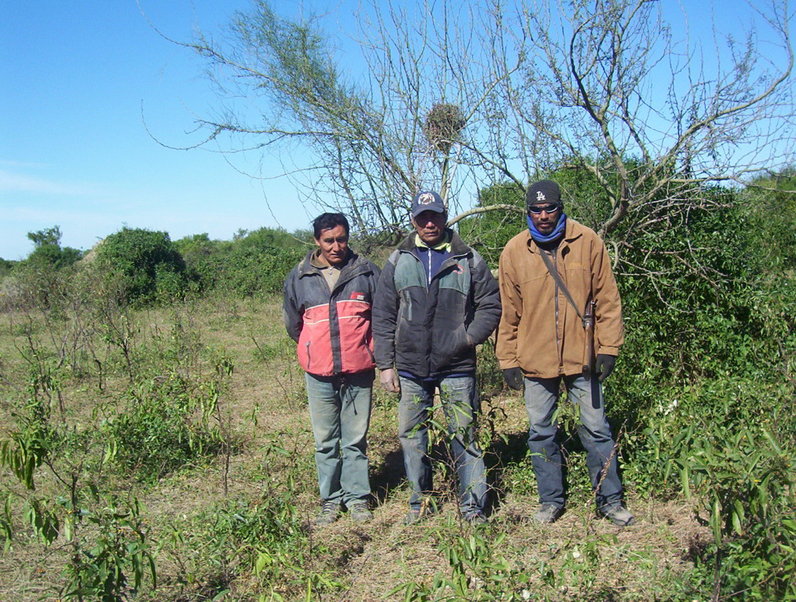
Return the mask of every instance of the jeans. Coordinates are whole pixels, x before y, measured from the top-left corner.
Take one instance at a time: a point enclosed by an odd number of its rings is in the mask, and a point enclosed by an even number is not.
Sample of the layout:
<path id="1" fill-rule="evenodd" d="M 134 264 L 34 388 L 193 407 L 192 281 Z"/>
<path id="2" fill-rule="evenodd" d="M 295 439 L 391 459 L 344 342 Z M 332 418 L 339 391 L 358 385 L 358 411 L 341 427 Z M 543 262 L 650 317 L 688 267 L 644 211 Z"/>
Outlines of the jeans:
<path id="1" fill-rule="evenodd" d="M 367 455 L 367 435 L 371 411 L 372 389 L 375 371 L 369 370 L 360 373 L 326 377 L 320 377 L 305 373 L 310 415 L 315 443 L 315 456 L 321 500 L 347 504 L 356 501 L 366 501 L 371 492 L 368 475 L 369 465 Z"/>
<path id="2" fill-rule="evenodd" d="M 476 415 L 479 409 L 474 376 L 442 378 L 437 382 L 420 381 L 400 376 L 401 394 L 398 411 L 399 417 L 399 437 L 402 449 L 407 478 L 412 488 L 410 508 L 419 509 L 424 498 L 433 492 L 431 461 L 428 455 L 429 440 L 428 427 L 436 386 L 441 388 L 441 402 L 446 418 L 450 447 L 458 478 L 460 508 L 463 514 L 484 511 L 487 490 L 483 454 L 477 443 L 475 429 Z"/>
<path id="3" fill-rule="evenodd" d="M 524 396 L 530 425 L 528 443 L 532 456 L 532 462 L 538 485 L 540 503 L 563 507 L 565 498 L 563 483 L 561 450 L 555 439 L 557 427 L 552 421 L 559 397 L 559 381 L 563 378 L 571 401 L 579 406 L 581 424 L 578 429 L 579 438 L 587 452 L 587 464 L 598 508 L 604 508 L 621 502 L 622 487 L 618 472 L 615 445 L 605 414 L 601 383 L 595 378 L 585 378 L 581 374 L 549 379 L 525 378 Z"/>

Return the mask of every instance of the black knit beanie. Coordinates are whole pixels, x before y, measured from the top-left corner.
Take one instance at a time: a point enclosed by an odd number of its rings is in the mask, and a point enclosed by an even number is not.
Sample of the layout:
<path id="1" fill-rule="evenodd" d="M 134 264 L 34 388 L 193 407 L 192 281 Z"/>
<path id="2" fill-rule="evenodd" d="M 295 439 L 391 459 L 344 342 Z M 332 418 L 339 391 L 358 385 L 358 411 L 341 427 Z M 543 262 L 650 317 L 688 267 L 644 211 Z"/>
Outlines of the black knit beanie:
<path id="1" fill-rule="evenodd" d="M 554 203 L 563 208 L 561 198 L 560 189 L 557 183 L 551 180 L 542 180 L 535 183 L 528 188 L 526 194 L 526 211 L 532 205 L 542 203 Z"/>

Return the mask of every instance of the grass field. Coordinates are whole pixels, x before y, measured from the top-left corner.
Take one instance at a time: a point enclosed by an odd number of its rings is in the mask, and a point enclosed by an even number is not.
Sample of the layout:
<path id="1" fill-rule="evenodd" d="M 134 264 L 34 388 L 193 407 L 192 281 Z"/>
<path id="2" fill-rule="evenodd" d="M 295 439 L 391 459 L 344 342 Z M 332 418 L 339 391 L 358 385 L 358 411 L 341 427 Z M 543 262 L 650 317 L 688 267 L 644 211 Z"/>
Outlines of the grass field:
<path id="1" fill-rule="evenodd" d="M 377 391 L 369 435 L 374 521 L 357 525 L 345 518 L 325 528 L 309 527 L 318 505 L 312 441 L 301 371 L 281 321 L 280 300 L 236 301 L 220 298 L 154 310 L 68 308 L 59 314 L 16 311 L 0 315 L 0 427 L 7 461 L 2 469 L 3 527 L 12 539 L 0 559 L 0 600 L 102 599 L 175 600 L 402 600 L 636 600 L 689 599 L 689 576 L 695 558 L 711 539 L 709 527 L 697 516 L 695 499 L 639 497 L 632 481 L 626 482 L 629 503 L 638 524 L 623 530 L 595 517 L 582 450 L 568 432 L 569 502 L 567 513 L 554 525 L 537 526 L 528 520 L 536 505 L 535 483 L 525 445 L 527 422 L 520 395 L 501 386 L 488 343 L 482 350 L 481 388 L 483 408 L 480 435 L 488 456 L 493 504 L 489 524 L 473 528 L 459 519 L 441 434 L 435 439 L 436 479 L 442 511 L 428 521 L 406 528 L 402 523 L 408 497 L 397 434 L 396 396 Z M 30 486 L 24 485 L 25 462 L 12 471 L 13 458 L 29 460 Z"/>

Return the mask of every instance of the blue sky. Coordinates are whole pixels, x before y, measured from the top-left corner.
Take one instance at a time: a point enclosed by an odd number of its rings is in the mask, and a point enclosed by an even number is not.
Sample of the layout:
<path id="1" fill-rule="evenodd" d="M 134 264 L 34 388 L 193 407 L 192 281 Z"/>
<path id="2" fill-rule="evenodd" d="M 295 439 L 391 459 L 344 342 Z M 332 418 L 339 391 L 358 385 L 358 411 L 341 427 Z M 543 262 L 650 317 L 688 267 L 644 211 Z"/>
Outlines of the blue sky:
<path id="1" fill-rule="evenodd" d="M 219 105 L 199 57 L 159 36 L 152 25 L 174 40 L 190 41 L 197 30 L 219 37 L 236 10 L 248 10 L 251 0 L 140 0 L 140 9 L 135 0 L 33 0 L 0 0 L 0 168 L 0 257 L 13 260 L 25 258 L 34 247 L 25 234 L 59 224 L 63 234 L 62 245 L 85 249 L 125 226 L 168 231 L 173 239 L 206 232 L 214 239 L 230 239 L 239 230 L 281 226 L 290 231 L 307 227 L 316 211 L 301 204 L 295 188 L 284 178 L 277 177 L 282 168 L 273 156 L 235 156 L 236 165 L 254 173 L 261 167 L 265 179 L 254 179 L 239 172 L 211 147 L 186 151 L 164 148 L 146 130 L 168 144 L 182 147 L 198 140 L 188 134 L 196 117 L 212 115 Z M 692 36 L 716 17 L 723 34 L 747 23 L 743 0 L 665 0 L 664 8 L 677 19 L 688 13 Z M 353 35 L 358 0 L 274 0 L 273 4 L 286 16 L 293 17 L 301 10 L 326 13 L 324 25 L 338 49 L 349 43 L 340 38 Z M 352 64 L 350 52 L 345 58 L 348 68 Z"/>
<path id="2" fill-rule="evenodd" d="M 206 116 L 217 104 L 198 57 L 158 36 L 133 0 L 38 0 L 31 2 L 0 0 L 3 17 L 0 21 L 0 167 L 0 257 L 14 260 L 26 257 L 34 247 L 25 234 L 59 224 L 64 245 L 87 250 L 105 236 L 126 226 L 168 231 L 173 239 L 204 232 L 217 239 L 230 239 L 237 230 L 279 225 L 289 230 L 307 227 L 311 217 L 303 208 L 293 187 L 283 180 L 256 181 L 238 172 L 211 148 L 186 151 L 166 149 L 151 138 L 146 128 L 165 142 L 179 147 L 196 139 L 184 134 L 193 128 L 194 116 Z M 247 9 L 249 0 L 141 0 L 141 8 L 156 27 L 174 39 L 189 41 L 196 29 L 217 36 L 236 10 Z M 285 2 L 286 11 L 295 10 L 293 2 Z"/>

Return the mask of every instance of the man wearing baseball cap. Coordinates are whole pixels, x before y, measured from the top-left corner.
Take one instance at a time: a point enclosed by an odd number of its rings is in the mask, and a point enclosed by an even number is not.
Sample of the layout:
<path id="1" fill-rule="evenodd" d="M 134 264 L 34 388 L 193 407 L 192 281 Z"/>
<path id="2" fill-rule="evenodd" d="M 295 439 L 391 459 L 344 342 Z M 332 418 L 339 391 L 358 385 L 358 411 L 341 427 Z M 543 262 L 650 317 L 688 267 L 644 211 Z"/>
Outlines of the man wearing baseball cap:
<path id="1" fill-rule="evenodd" d="M 412 489 L 405 524 L 413 524 L 434 511 L 432 472 L 428 451 L 428 426 L 437 388 L 446 418 L 452 457 L 458 476 L 460 513 L 464 520 L 476 524 L 484 522 L 487 489 L 483 454 L 477 443 L 475 425 L 479 404 L 475 377 L 476 359 L 475 348 L 493 332 L 500 318 L 500 306 L 498 286 L 483 258 L 447 226 L 447 213 L 443 200 L 436 192 L 426 191 L 415 195 L 411 207 L 411 219 L 414 230 L 389 257 L 379 280 L 373 307 L 374 352 L 382 386 L 388 391 L 399 393 L 399 434 L 407 477 Z"/>
<path id="2" fill-rule="evenodd" d="M 562 455 L 555 437 L 558 426 L 553 422 L 562 380 L 571 401 L 579 406 L 581 424 L 578 434 L 587 453 L 587 463 L 596 499 L 598 513 L 619 526 L 631 525 L 635 518 L 622 504 L 622 486 L 617 470 L 616 447 L 605 414 L 602 383 L 612 371 L 623 340 L 621 301 L 605 245 L 595 232 L 565 215 L 558 184 L 547 179 L 533 184 L 526 192 L 527 228 L 509 241 L 500 256 L 499 273 L 502 308 L 496 351 L 499 364 L 510 387 L 523 391 L 530 425 L 528 443 L 539 490 L 540 506 L 533 518 L 538 523 L 552 523 L 563 513 L 565 500 L 562 473 Z"/>

